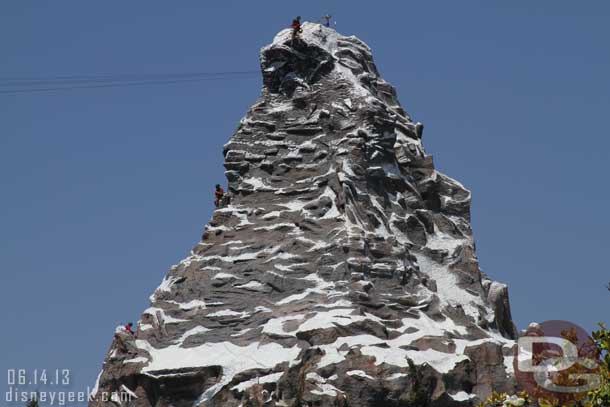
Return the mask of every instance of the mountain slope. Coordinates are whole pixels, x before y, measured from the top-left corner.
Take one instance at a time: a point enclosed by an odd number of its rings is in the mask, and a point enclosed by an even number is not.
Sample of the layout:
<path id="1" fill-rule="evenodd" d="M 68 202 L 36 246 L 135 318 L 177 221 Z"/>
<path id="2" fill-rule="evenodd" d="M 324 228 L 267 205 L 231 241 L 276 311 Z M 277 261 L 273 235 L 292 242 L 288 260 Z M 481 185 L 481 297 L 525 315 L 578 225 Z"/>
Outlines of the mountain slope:
<path id="1" fill-rule="evenodd" d="M 226 174 L 233 197 L 230 205 L 216 210 L 201 240 L 188 257 L 172 268 L 151 298 L 151 307 L 143 312 L 135 337 L 118 330 L 101 372 L 93 406 L 110 404 L 103 397 L 111 394 L 119 404 L 141 406 L 468 406 L 490 393 L 491 388 L 513 390 L 512 351 L 516 334 L 511 318 L 506 285 L 489 280 L 479 269 L 470 224 L 470 192 L 456 181 L 436 171 L 422 144 L 423 125 L 413 122 L 399 104 L 394 88 L 380 77 L 368 46 L 354 37 L 346 37 L 318 24 L 304 23 L 302 36 L 293 42 L 289 30 L 280 31 L 272 43 L 261 50 L 263 90 L 224 149 Z M 131 395 L 129 401 L 119 401 L 121 394 Z"/>

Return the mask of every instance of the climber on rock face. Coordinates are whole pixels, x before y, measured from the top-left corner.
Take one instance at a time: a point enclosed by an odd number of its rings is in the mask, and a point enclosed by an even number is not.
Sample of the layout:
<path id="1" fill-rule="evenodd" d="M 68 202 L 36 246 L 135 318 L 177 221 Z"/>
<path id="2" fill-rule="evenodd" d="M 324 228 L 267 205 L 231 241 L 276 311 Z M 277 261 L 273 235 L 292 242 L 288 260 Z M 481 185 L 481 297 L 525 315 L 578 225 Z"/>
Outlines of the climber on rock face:
<path id="1" fill-rule="evenodd" d="M 292 22 L 291 26 L 292 30 L 292 41 L 294 45 L 294 42 L 302 31 L 300 19 L 302 18 L 298 15 Z"/>
<path id="2" fill-rule="evenodd" d="M 138 350 L 134 347 L 135 341 L 135 333 L 132 329 L 134 323 L 129 322 L 125 325 L 119 325 L 115 330 L 114 338 L 114 342 L 116 347 L 117 353 L 114 357 L 116 359 L 124 358 L 125 355 L 136 354 Z"/>
<path id="3" fill-rule="evenodd" d="M 324 20 L 324 26 L 329 27 L 330 27 L 330 21 L 332 17 L 333 16 L 326 14 L 328 15 L 326 15 L 322 17 Z"/>
<path id="4" fill-rule="evenodd" d="M 220 184 L 216 184 L 215 188 L 214 197 L 215 197 L 214 202 L 216 208 L 219 208 L 223 200 L 223 198 L 225 193 L 223 188 L 222 188 Z"/>

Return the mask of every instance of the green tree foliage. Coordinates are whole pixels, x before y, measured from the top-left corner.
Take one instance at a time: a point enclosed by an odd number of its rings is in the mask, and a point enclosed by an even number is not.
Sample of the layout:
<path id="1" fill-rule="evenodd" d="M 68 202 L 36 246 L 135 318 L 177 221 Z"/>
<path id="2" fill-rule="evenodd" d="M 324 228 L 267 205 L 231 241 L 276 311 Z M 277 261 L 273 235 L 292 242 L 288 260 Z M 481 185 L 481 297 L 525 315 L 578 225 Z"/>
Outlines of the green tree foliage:
<path id="1" fill-rule="evenodd" d="M 610 330 L 607 329 L 604 324 L 599 324 L 600 329 L 592 333 L 592 336 L 595 341 L 599 356 L 602 361 L 602 365 L 600 370 L 600 374 L 602 383 L 599 388 L 589 393 L 588 396 L 586 407 L 610 406 Z"/>
<path id="2" fill-rule="evenodd" d="M 494 391 L 484 402 L 480 403 L 477 407 L 521 407 L 530 406 L 531 404 L 530 398 L 526 392 L 522 392 L 516 395 L 509 395 L 506 393 L 499 393 Z"/>

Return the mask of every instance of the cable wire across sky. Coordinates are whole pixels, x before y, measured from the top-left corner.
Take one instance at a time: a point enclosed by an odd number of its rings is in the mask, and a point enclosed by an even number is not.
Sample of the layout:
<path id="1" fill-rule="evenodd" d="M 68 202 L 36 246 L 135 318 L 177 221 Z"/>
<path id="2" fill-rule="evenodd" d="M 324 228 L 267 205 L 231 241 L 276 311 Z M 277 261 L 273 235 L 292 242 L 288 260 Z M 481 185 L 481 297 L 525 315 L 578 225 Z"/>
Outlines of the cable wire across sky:
<path id="1" fill-rule="evenodd" d="M 66 75 L 42 77 L 0 77 L 0 94 L 14 94 L 61 91 L 79 89 L 92 89 L 139 86 L 186 83 L 205 81 L 215 81 L 257 77 L 261 74 L 259 70 L 243 71 L 203 72 L 170 73 L 108 74 L 86 75 Z"/>

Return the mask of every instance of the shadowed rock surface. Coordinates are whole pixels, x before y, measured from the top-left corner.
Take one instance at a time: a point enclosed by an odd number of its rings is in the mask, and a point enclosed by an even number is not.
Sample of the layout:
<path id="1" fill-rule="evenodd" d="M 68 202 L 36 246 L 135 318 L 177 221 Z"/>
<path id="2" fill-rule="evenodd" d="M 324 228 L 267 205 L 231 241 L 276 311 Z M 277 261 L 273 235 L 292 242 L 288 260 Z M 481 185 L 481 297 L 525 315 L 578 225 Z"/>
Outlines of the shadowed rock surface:
<path id="1" fill-rule="evenodd" d="M 135 337 L 118 330 L 99 375 L 94 406 L 292 406 L 471 406 L 494 390 L 514 390 L 511 356 L 516 332 L 511 317 L 506 286 L 488 279 L 479 269 L 470 224 L 470 192 L 458 182 L 436 171 L 422 144 L 423 125 L 414 123 L 398 102 L 394 88 L 380 77 L 368 46 L 354 37 L 345 37 L 328 28 L 306 22 L 300 39 L 291 45 L 290 30 L 283 30 L 260 54 L 264 90 L 224 148 L 226 174 L 232 196 L 231 204 L 214 212 L 201 240 L 187 257 L 172 268 L 151 297 L 151 306 L 142 313 Z"/>

